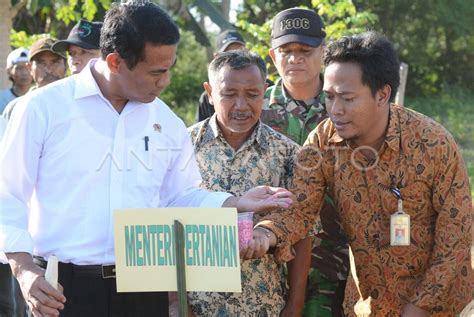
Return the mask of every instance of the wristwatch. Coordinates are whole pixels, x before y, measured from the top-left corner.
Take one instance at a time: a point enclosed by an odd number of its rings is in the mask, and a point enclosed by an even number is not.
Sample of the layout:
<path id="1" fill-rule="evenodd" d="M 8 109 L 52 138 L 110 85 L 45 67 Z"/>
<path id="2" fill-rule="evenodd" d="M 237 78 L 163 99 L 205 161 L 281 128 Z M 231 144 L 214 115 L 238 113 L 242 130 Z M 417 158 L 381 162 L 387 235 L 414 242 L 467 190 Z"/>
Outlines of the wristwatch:
<path id="1" fill-rule="evenodd" d="M 264 227 L 260 226 L 257 226 L 253 228 L 256 229 L 262 229 L 263 232 L 267 238 L 270 238 L 272 233 L 275 234 L 272 231 Z M 273 246 L 272 248 L 271 246 L 267 252 L 267 254 L 274 254 L 276 249 L 277 248 Z M 277 240 L 278 242 L 278 237 Z"/>
<path id="2" fill-rule="evenodd" d="M 267 238 L 270 238 L 272 233 L 272 231 L 264 227 L 258 226 L 257 226 L 253 229 L 262 229 L 263 232 Z"/>

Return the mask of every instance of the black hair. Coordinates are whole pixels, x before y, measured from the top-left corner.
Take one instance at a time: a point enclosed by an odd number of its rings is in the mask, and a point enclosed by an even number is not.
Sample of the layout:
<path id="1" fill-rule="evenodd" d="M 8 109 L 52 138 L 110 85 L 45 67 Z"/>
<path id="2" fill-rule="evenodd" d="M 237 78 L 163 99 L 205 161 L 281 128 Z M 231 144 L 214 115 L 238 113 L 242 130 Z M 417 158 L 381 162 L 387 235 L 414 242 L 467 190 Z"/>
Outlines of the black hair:
<path id="1" fill-rule="evenodd" d="M 327 66 L 334 62 L 352 62 L 360 65 L 362 73 L 362 83 L 370 87 L 372 93 L 374 97 L 377 91 L 387 85 L 391 86 L 391 93 L 389 101 L 393 101 L 399 86 L 400 80 L 399 70 L 400 64 L 395 48 L 388 38 L 381 34 L 373 31 L 368 31 L 363 33 L 351 36 L 345 36 L 338 40 L 331 42 L 326 48 L 323 59 L 324 65 Z"/>
<path id="2" fill-rule="evenodd" d="M 106 58 L 108 54 L 116 52 L 124 59 L 129 69 L 133 69 L 139 61 L 144 60 L 144 48 L 146 43 L 150 43 L 154 45 L 174 45 L 178 43 L 180 38 L 178 27 L 168 14 L 160 7 L 156 4 L 146 1 L 133 1 L 126 3 L 113 3 L 110 10 L 106 14 L 103 26 L 101 30 L 100 44 L 102 60 Z"/>
<path id="3" fill-rule="evenodd" d="M 13 66 L 14 65 L 10 66 L 11 67 L 7 68 L 7 72 L 8 78 L 13 84 L 15 84 L 14 79 L 11 73 Z"/>
<path id="4" fill-rule="evenodd" d="M 250 66 L 255 65 L 259 68 L 262 77 L 262 81 L 266 81 L 267 71 L 266 64 L 262 58 L 257 54 L 247 50 L 233 50 L 225 52 L 217 53 L 214 58 L 209 65 L 208 68 L 209 79 L 219 72 L 219 70 L 227 66 L 231 69 L 243 69 Z"/>

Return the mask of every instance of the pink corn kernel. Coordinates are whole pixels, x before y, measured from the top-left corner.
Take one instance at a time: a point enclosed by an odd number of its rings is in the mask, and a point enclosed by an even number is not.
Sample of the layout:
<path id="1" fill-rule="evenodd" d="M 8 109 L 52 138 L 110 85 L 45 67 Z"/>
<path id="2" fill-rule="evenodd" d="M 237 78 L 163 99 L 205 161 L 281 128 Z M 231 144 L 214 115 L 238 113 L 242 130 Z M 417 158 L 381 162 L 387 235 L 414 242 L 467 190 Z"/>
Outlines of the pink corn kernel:
<path id="1" fill-rule="evenodd" d="M 239 213 L 238 216 L 238 229 L 239 245 L 239 249 L 241 249 L 246 248 L 249 244 L 253 237 L 253 212 L 247 212 L 245 213 Z"/>

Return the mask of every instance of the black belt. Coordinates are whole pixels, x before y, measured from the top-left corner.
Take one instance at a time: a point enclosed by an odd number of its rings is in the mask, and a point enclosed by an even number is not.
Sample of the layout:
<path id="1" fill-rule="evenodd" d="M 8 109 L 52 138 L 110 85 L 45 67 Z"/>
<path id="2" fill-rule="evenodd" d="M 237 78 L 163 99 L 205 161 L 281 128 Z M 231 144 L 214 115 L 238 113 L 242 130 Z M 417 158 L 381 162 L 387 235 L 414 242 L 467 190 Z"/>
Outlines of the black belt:
<path id="1" fill-rule="evenodd" d="M 71 263 L 67 263 L 59 262 L 59 270 L 71 271 L 74 275 L 86 277 L 101 277 L 105 279 L 110 278 L 116 278 L 116 272 L 115 265 L 76 265 Z M 47 261 L 40 257 L 34 256 L 33 260 L 35 264 L 45 269 L 47 265 Z"/>

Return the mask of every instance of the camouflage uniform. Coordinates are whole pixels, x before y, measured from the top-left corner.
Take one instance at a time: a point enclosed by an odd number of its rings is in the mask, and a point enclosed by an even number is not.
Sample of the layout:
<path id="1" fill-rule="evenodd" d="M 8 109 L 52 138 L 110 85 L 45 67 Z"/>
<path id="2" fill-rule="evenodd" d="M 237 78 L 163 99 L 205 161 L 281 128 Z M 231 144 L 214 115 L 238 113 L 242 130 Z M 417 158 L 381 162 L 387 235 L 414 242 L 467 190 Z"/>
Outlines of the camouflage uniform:
<path id="1" fill-rule="evenodd" d="M 304 316 L 321 317 L 342 316 L 342 304 L 344 297 L 344 291 L 349 269 L 348 244 L 332 201 L 327 195 L 320 214 L 320 218 L 316 223 L 311 233 L 313 244 L 310 272 L 308 278 L 304 311 Z M 328 117 L 325 107 L 321 102 L 321 96 L 317 96 L 312 104 L 308 105 L 301 101 L 294 100 L 285 92 L 281 79 L 273 86 L 268 88 L 265 94 L 265 100 L 261 117 L 261 121 L 283 134 L 289 137 L 299 144 L 303 144 L 309 133 L 324 119 Z"/>

